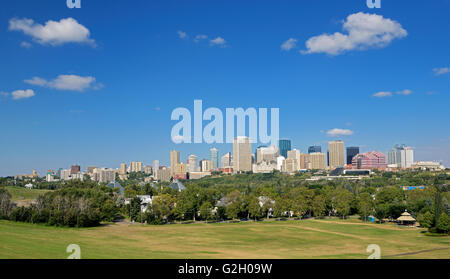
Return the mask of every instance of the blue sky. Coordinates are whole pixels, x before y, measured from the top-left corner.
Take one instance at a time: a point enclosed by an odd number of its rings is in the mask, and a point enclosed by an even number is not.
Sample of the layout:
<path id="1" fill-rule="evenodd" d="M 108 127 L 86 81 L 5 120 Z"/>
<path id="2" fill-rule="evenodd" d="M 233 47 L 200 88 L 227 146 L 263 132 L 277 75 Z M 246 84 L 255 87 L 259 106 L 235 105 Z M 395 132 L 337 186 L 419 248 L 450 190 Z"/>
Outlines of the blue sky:
<path id="1" fill-rule="evenodd" d="M 378 150 L 385 152 L 398 142 L 416 147 L 416 160 L 442 160 L 446 166 L 450 165 L 449 101 L 450 69 L 450 36 L 450 0 L 422 1 L 404 1 L 382 0 L 382 9 L 368 9 L 364 0 L 344 1 L 129 1 L 96 1 L 82 0 L 82 9 L 68 9 L 64 0 L 9 0 L 2 2 L 0 13 L 0 119 L 0 176 L 28 173 L 35 168 L 41 173 L 48 169 L 67 168 L 74 164 L 118 167 L 121 162 L 140 161 L 149 164 L 156 159 L 167 165 L 170 150 L 177 148 L 185 161 L 190 153 L 207 159 L 210 146 L 203 144 L 173 144 L 170 137 L 172 126 L 177 122 L 170 119 L 172 110 L 183 106 L 193 111 L 193 100 L 202 99 L 204 108 L 251 107 L 280 108 L 280 137 L 292 139 L 292 146 L 306 152 L 308 145 L 321 144 L 325 150 L 328 140 L 343 139 L 346 145 L 361 146 L 363 151 Z M 326 133 L 336 128 L 352 134 L 333 137 Z M 233 149 L 229 144 L 215 145 L 222 154 Z"/>

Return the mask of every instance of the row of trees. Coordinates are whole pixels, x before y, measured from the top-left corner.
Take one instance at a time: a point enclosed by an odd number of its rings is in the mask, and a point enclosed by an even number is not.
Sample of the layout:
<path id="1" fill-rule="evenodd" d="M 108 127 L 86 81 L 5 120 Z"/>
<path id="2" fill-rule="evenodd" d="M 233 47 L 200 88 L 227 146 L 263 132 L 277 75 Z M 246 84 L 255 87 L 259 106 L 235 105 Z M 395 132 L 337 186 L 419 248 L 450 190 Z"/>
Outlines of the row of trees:
<path id="1" fill-rule="evenodd" d="M 120 204 L 121 200 L 118 193 L 107 187 L 103 187 L 92 183 L 87 183 L 73 182 L 73 185 L 69 184 L 65 187 L 45 194 L 40 196 L 28 207 L 14 207 L 10 195 L 5 188 L 0 189 L 0 218 L 15 221 L 34 223 L 44 223 L 50 225 L 76 227 L 86 227 L 97 226 L 103 221 L 112 221 L 119 212 Z"/>
<path id="2" fill-rule="evenodd" d="M 295 216 L 299 218 L 308 217 L 339 216 L 343 218 L 353 214 L 359 214 L 362 220 L 367 220 L 368 215 L 373 215 L 381 222 L 386 219 L 397 219 L 406 209 L 415 217 L 420 217 L 430 211 L 434 211 L 437 204 L 442 208 L 440 215 L 444 214 L 444 218 L 450 214 L 449 193 L 447 189 L 441 191 L 441 198 L 438 202 L 435 198 L 437 193 L 435 187 L 427 187 L 423 190 L 405 191 L 399 186 L 379 186 L 363 181 L 357 181 L 353 182 L 346 180 L 308 182 L 307 180 L 276 173 L 262 175 L 258 174 L 247 174 L 203 179 L 193 182 L 186 182 L 187 189 L 181 192 L 175 191 L 167 187 L 150 188 L 143 187 L 127 188 L 130 193 L 146 191 L 156 197 L 145 213 L 139 213 L 139 198 L 136 202 L 137 214 L 131 219 L 156 223 L 175 221 L 249 218 L 257 220 L 262 218 Z M 446 181 L 447 177 L 435 177 L 434 183 L 439 184 Z M 128 207 L 125 212 L 131 212 Z"/>

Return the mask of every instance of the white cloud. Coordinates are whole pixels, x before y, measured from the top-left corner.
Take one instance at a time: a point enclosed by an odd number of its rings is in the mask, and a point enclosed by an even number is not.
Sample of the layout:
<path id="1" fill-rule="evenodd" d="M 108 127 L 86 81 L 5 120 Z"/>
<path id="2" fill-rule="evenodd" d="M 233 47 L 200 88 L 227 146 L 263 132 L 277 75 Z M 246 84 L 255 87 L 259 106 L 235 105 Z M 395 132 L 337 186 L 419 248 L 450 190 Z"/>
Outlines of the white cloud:
<path id="1" fill-rule="evenodd" d="M 347 32 L 347 34 L 337 32 L 333 34 L 324 34 L 312 37 L 306 41 L 306 47 L 308 49 L 300 52 L 304 54 L 319 53 L 326 53 L 330 55 L 338 55 L 351 50 L 362 50 L 371 47 L 383 47 L 389 45 L 394 39 L 406 37 L 408 32 L 397 22 L 379 15 L 359 12 L 359 13 L 349 15 L 343 23 L 343 30 Z"/>
<path id="2" fill-rule="evenodd" d="M 33 90 L 29 89 L 25 90 L 17 90 L 11 93 L 12 96 L 14 100 L 25 99 L 30 98 L 34 96 L 35 96 L 35 94 Z"/>
<path id="3" fill-rule="evenodd" d="M 347 129 L 342 129 L 337 128 L 327 131 L 327 135 L 330 137 L 334 137 L 345 136 L 353 135 L 355 133 L 351 130 Z"/>
<path id="4" fill-rule="evenodd" d="M 436 76 L 442 75 L 450 72 L 450 68 L 446 67 L 442 67 L 444 68 L 434 68 L 433 71 L 434 71 Z"/>
<path id="5" fill-rule="evenodd" d="M 213 47 L 214 45 L 225 46 L 226 44 L 225 38 L 224 40 L 222 37 L 217 37 L 217 38 L 210 40 L 210 43 Z"/>
<path id="6" fill-rule="evenodd" d="M 187 33 L 180 30 L 178 31 L 177 32 L 177 33 L 179 37 L 179 38 L 184 39 L 188 37 Z"/>
<path id="7" fill-rule="evenodd" d="M 49 44 L 55 46 L 67 43 L 86 43 L 95 46 L 95 41 L 90 38 L 90 31 L 84 26 L 78 23 L 75 19 L 71 18 L 61 19 L 59 22 L 50 20 L 43 25 L 35 22 L 31 19 L 24 18 L 24 19 L 13 18 L 9 22 L 9 31 L 21 31 L 25 34 L 31 36 L 34 40 L 40 44 L 45 45 Z"/>
<path id="8" fill-rule="evenodd" d="M 207 39 L 208 37 L 207 35 L 199 34 L 201 35 L 197 35 L 194 40 L 197 44 L 199 41 Z"/>
<path id="9" fill-rule="evenodd" d="M 292 50 L 290 49 L 294 48 L 298 46 L 296 44 L 298 40 L 293 38 L 290 38 L 281 45 L 281 49 L 287 51 Z"/>
<path id="10" fill-rule="evenodd" d="M 391 97 L 392 95 L 392 93 L 391 92 L 383 91 L 382 92 L 378 92 L 372 95 L 375 97 L 381 98 L 386 97 Z"/>
<path id="11" fill-rule="evenodd" d="M 92 89 L 96 90 L 101 88 L 104 86 L 100 83 L 96 83 L 96 78 L 89 76 L 84 77 L 75 75 L 59 75 L 58 77 L 50 81 L 44 79 L 39 77 L 35 77 L 29 80 L 25 80 L 24 82 L 29 84 L 34 85 L 51 88 L 53 89 L 73 91 L 79 91 L 81 92 L 87 89 Z"/>
<path id="12" fill-rule="evenodd" d="M 412 91 L 408 89 L 403 90 L 395 93 L 399 95 L 404 95 L 406 96 L 412 94 Z"/>

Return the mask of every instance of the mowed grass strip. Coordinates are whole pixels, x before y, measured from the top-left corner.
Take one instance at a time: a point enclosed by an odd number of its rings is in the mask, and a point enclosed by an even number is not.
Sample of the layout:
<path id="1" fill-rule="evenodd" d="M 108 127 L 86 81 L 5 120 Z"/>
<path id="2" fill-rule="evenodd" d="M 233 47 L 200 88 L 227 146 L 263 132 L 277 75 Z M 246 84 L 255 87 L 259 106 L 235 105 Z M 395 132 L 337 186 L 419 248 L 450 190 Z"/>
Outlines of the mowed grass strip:
<path id="1" fill-rule="evenodd" d="M 372 243 L 381 246 L 381 255 L 390 258 L 450 258 L 450 237 L 427 237 L 418 229 L 404 228 L 391 224 L 369 224 L 354 220 L 325 219 L 279 222 L 252 222 L 229 224 L 220 223 L 212 224 L 169 225 L 161 226 L 113 224 L 92 228 L 58 228 L 40 225 L 0 221 L 0 258 L 18 258 L 63 259 L 67 257 L 66 248 L 71 243 L 80 245 L 82 258 L 98 258 L 102 259 L 119 258 L 139 259 L 143 258 L 182 259 L 195 259 L 222 258 L 237 259 L 260 258 L 286 259 L 329 258 L 367 258 L 366 247 Z"/>

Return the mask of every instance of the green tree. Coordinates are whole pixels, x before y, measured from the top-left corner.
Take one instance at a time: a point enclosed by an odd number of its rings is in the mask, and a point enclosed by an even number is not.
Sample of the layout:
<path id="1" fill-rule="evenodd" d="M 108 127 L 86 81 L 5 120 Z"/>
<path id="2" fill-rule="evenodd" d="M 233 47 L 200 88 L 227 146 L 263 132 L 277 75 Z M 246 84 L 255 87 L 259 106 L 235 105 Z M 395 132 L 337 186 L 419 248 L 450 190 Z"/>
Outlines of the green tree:
<path id="1" fill-rule="evenodd" d="M 375 216 L 379 221 L 380 225 L 381 224 L 383 219 L 385 219 L 388 213 L 389 207 L 387 204 L 379 204 L 375 206 Z"/>
<path id="2" fill-rule="evenodd" d="M 373 208 L 373 199 L 371 195 L 368 192 L 364 192 L 363 194 L 362 192 L 358 198 L 358 210 L 364 222 L 367 221 L 367 216 L 372 212 Z"/>
<path id="3" fill-rule="evenodd" d="M 434 215 L 429 211 L 425 212 L 427 213 L 418 216 L 418 220 L 421 226 L 429 229 L 433 227 L 434 219 Z"/>
<path id="4" fill-rule="evenodd" d="M 449 233 L 450 231 L 450 218 L 446 213 L 442 213 L 439 218 L 436 227 L 438 232 L 443 233 Z"/>
<path id="5" fill-rule="evenodd" d="M 13 204 L 11 200 L 11 196 L 9 192 L 4 188 L 0 188 L 0 219 L 8 219 L 12 210 L 13 206 Z"/>
<path id="6" fill-rule="evenodd" d="M 326 200 L 324 195 L 323 195 L 320 194 L 315 196 L 312 202 L 312 210 L 314 214 L 315 217 L 321 217 L 324 215 L 326 208 Z"/>
<path id="7" fill-rule="evenodd" d="M 256 222 L 256 219 L 261 217 L 261 209 L 258 198 L 254 196 L 252 196 L 249 201 L 248 206 L 248 210 L 250 217 L 252 217 Z"/>
<path id="8" fill-rule="evenodd" d="M 200 213 L 201 217 L 207 221 L 212 217 L 212 213 L 213 207 L 210 202 L 204 202 L 200 207 Z"/>
<path id="9" fill-rule="evenodd" d="M 335 207 L 337 213 L 344 218 L 349 214 L 350 210 L 350 205 L 353 199 L 353 194 L 348 191 L 344 189 L 339 189 L 335 191 L 334 199 L 334 203 Z"/>

